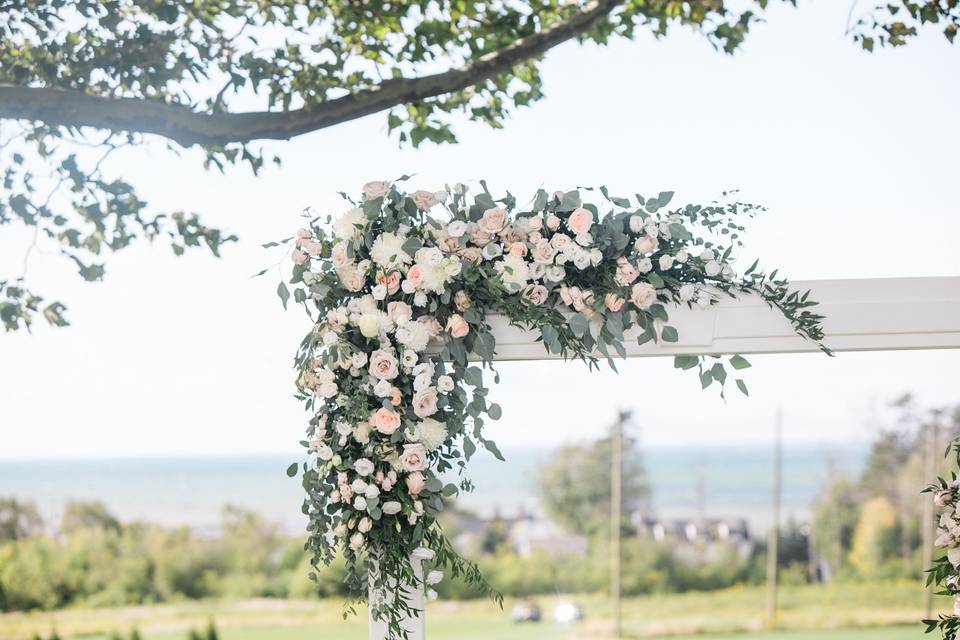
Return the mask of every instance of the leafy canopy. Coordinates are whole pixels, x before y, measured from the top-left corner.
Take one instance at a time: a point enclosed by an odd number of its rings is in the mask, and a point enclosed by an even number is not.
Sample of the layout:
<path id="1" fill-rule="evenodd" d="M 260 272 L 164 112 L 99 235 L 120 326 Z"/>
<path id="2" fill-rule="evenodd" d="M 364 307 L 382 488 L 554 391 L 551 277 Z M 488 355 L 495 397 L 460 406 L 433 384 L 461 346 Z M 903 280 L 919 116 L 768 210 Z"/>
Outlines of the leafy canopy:
<path id="1" fill-rule="evenodd" d="M 174 152 L 181 147 L 201 147 L 208 171 L 246 163 L 256 174 L 268 160 L 260 140 L 281 140 L 386 110 L 389 131 L 402 143 L 456 143 L 453 123 L 465 119 L 500 127 L 511 111 L 544 98 L 538 64 L 551 48 L 571 39 L 599 44 L 648 32 L 662 38 L 674 24 L 693 28 L 716 50 L 733 53 L 768 6 L 769 0 L 753 0 L 733 9 L 721 0 L 554 0 L 487 2 L 442 0 L 298 3 L 293 1 L 203 0 L 176 3 L 154 0 L 0 0 L 0 224 L 22 224 L 34 231 L 19 273 L 0 274 L 0 320 L 8 331 L 28 326 L 39 312 L 51 325 L 66 325 L 62 303 L 45 301 L 26 286 L 30 253 L 39 242 L 54 244 L 86 281 L 104 278 L 104 254 L 126 248 L 137 239 L 162 240 L 178 255 L 188 248 L 205 247 L 214 254 L 236 237 L 204 224 L 194 211 L 153 212 L 128 181 L 102 172 L 103 161 L 118 148 L 142 145 L 159 135 Z M 862 17 L 851 29 L 851 37 L 865 49 L 906 44 L 925 23 L 937 23 L 952 42 L 960 19 L 958 0 L 897 0 Z"/>

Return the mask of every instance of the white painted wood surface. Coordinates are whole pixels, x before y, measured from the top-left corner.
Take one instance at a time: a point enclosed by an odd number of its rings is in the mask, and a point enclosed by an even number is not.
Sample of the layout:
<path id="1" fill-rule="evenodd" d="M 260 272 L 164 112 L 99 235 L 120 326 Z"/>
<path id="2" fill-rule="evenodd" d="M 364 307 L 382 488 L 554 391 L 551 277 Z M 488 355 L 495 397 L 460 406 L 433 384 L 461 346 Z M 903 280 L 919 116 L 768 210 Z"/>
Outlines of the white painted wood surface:
<path id="1" fill-rule="evenodd" d="M 960 348 L 960 277 L 931 277 L 927 278 L 905 278 L 799 281 L 793 284 L 797 290 L 812 290 L 811 298 L 821 303 L 811 309 L 825 316 L 825 343 L 836 352 L 917 349 Z M 817 346 L 795 335 L 788 321 L 777 310 L 771 310 L 759 297 L 727 299 L 707 309 L 669 308 L 670 324 L 678 328 L 679 342 L 636 345 L 637 332 L 626 335 L 624 343 L 629 357 L 663 356 L 677 354 L 734 353 L 787 353 L 817 351 Z M 539 337 L 539 331 L 526 331 L 511 326 L 500 316 L 489 319 L 497 342 L 496 360 L 520 360 L 559 359 L 557 355 L 547 353 L 542 344 L 534 341 Z"/>
<path id="2" fill-rule="evenodd" d="M 826 344 L 836 352 L 960 348 L 960 277 L 826 280 L 794 282 L 797 290 L 812 290 L 811 298 L 821 303 L 815 310 L 825 316 Z M 790 353 L 816 351 L 818 347 L 795 335 L 789 324 L 777 310 L 771 310 L 760 298 L 748 297 L 735 300 L 726 300 L 706 310 L 681 308 L 669 309 L 670 324 L 677 327 L 680 339 L 677 343 L 636 345 L 636 334 L 626 336 L 625 344 L 628 357 L 664 356 L 678 354 L 731 353 Z M 548 354 L 541 343 L 536 342 L 540 332 L 511 327 L 501 316 L 490 319 L 497 342 L 496 360 L 528 360 L 559 359 L 558 355 Z M 425 640 L 425 614 L 408 621 L 409 640 Z M 371 620 L 369 640 L 386 640 L 386 626 Z M 416 589 L 409 602 L 422 612 L 424 601 L 422 589 Z"/>
<path id="3" fill-rule="evenodd" d="M 419 616 L 408 618 L 404 621 L 403 626 L 408 635 L 408 640 L 425 640 L 425 596 L 423 584 L 423 578 L 422 559 L 414 555 L 411 559 L 411 566 L 420 585 L 408 585 L 404 588 L 407 594 L 406 600 L 409 606 L 421 612 Z M 388 636 L 386 622 L 374 620 L 371 612 L 369 616 L 369 640 L 385 640 Z M 382 595 L 374 589 L 371 584 L 368 594 L 369 603 L 376 603 Z"/>

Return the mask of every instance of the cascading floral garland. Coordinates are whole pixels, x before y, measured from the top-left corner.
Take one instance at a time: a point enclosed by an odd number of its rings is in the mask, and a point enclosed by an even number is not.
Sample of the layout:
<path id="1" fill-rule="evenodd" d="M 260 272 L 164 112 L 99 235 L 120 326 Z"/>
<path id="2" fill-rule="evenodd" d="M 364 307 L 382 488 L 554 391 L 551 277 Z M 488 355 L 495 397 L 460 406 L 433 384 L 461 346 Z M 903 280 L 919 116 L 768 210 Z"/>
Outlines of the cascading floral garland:
<path id="1" fill-rule="evenodd" d="M 489 400 L 481 369 L 491 369 L 497 347 L 486 318 L 498 313 L 517 326 L 540 331 L 546 351 L 596 366 L 599 359 L 625 355 L 624 334 L 633 328 L 639 342 L 677 342 L 677 330 L 669 325 L 668 305 L 708 307 L 727 295 L 756 294 L 785 316 L 799 335 L 822 345 L 822 317 L 810 310 L 809 294 L 790 290 L 787 280 L 758 270 L 756 262 L 738 278 L 731 264 L 733 250 L 741 244 L 741 218 L 752 217 L 762 208 L 734 201 L 668 209 L 672 191 L 628 201 L 600 188 L 606 214 L 596 204 L 584 203 L 578 190 L 549 194 L 541 189 L 527 206 L 519 206 L 513 195 L 495 199 L 482 181 L 482 191 L 470 199 L 463 184 L 442 192 L 402 192 L 395 183 L 379 181 L 364 185 L 362 200 L 334 221 L 315 218 L 293 238 L 293 299 L 304 306 L 314 323 L 296 354 L 299 396 L 312 416 L 307 431 L 308 460 L 287 470 L 293 476 L 302 467 L 309 538 L 306 546 L 315 566 L 330 562 L 338 548 L 346 558 L 348 587 L 362 600 L 369 582 L 378 593 L 393 594 L 370 604 L 374 618 L 386 622 L 390 637 L 406 637 L 401 620 L 415 614 L 396 585 L 435 584 L 443 575 L 432 570 L 424 581 L 415 576 L 410 557 L 426 558 L 492 593 L 476 566 L 455 553 L 436 521 L 446 499 L 473 488 L 464 473 L 466 463 L 480 446 L 503 459 L 495 443 L 484 436 L 484 421 L 500 419 L 501 408 Z M 674 360 L 677 368 L 697 370 L 703 388 L 718 382 L 722 392 L 730 371 L 750 366 L 743 357 L 680 355 Z M 292 291 L 282 282 L 277 291 L 286 307 Z M 746 394 L 742 378 L 735 383 Z"/>
<path id="2" fill-rule="evenodd" d="M 937 559 L 928 571 L 926 585 L 940 588 L 937 594 L 952 596 L 954 600 L 954 612 L 950 615 L 942 614 L 936 619 L 923 620 L 927 633 L 940 629 L 942 636 L 945 640 L 955 640 L 960 630 L 960 482 L 957 471 L 953 471 L 948 479 L 941 477 L 924 489 L 922 493 L 932 493 L 935 507 L 939 510 L 934 545 L 945 552 Z M 953 452 L 955 464 L 960 468 L 960 441 L 953 441 L 945 453 L 949 456 Z"/>

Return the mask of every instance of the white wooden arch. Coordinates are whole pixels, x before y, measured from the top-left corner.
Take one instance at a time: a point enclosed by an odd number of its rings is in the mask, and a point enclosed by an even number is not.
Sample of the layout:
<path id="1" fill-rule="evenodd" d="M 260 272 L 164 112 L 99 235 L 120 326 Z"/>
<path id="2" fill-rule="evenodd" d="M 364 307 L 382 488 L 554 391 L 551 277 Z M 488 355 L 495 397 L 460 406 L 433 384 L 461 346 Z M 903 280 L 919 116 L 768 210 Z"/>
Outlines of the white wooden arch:
<path id="1" fill-rule="evenodd" d="M 811 290 L 811 298 L 821 303 L 815 310 L 824 315 L 825 343 L 836 352 L 960 348 L 960 277 L 929 277 L 921 278 L 858 279 L 799 281 L 792 283 L 796 290 Z M 626 335 L 624 342 L 628 358 L 684 354 L 721 354 L 792 353 L 816 351 L 817 347 L 794 334 L 788 321 L 755 296 L 727 300 L 707 309 L 674 308 L 669 310 L 670 324 L 678 328 L 679 342 L 637 345 L 635 336 Z M 489 319 L 497 343 L 496 361 L 560 359 L 556 354 L 548 354 L 537 340 L 539 333 L 510 326 L 501 316 Z M 410 640 L 425 640 L 425 615 L 406 621 Z M 369 640 L 386 640 L 386 626 L 371 620 Z M 421 593 L 414 593 L 409 603 L 422 611 L 424 601 Z"/>

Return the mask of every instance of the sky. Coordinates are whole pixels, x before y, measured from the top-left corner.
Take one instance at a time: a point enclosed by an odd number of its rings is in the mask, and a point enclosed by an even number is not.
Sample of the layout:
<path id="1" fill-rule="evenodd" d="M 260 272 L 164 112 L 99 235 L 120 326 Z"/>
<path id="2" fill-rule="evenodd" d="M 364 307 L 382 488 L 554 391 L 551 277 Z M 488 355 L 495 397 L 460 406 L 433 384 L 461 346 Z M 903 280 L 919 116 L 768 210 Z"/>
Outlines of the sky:
<path id="1" fill-rule="evenodd" d="M 267 147 L 280 153 L 285 163 L 255 178 L 242 168 L 219 175 L 203 173 L 197 154 L 171 155 L 159 145 L 113 155 L 105 171 L 129 179 L 157 210 L 194 210 L 241 236 L 220 261 L 198 251 L 176 259 L 164 247 L 143 244 L 110 257 L 104 283 L 84 283 L 42 243 L 29 260 L 30 285 L 69 304 L 70 328 L 0 335 L 0 459 L 271 453 L 297 454 L 306 422 L 293 392 L 292 356 L 308 324 L 302 312 L 282 310 L 274 292 L 287 264 L 282 253 L 261 248 L 261 243 L 293 235 L 305 207 L 337 214 L 346 208 L 337 191 L 357 192 L 365 181 L 415 174 L 410 188 L 440 189 L 444 183 L 488 181 L 492 189 L 531 197 L 540 186 L 552 190 L 606 184 L 615 195 L 675 190 L 675 202 L 704 202 L 733 187 L 770 210 L 751 225 L 740 262 L 745 267 L 757 256 L 795 279 L 960 275 L 960 217 L 956 201 L 959 87 L 953 80 L 960 56 L 936 31 L 901 50 L 864 54 L 844 36 L 849 3 L 820 2 L 794 9 L 777 5 L 732 58 L 716 53 L 701 39 L 679 29 L 660 42 L 646 36 L 604 48 L 568 43 L 549 53 L 543 67 L 547 99 L 512 116 L 501 131 L 467 123 L 459 127 L 460 145 L 401 149 L 387 134 L 383 113 Z M 613 373 L 591 374 L 580 363 L 502 363 L 501 382 L 492 392 L 505 415 L 488 433 L 504 447 L 551 446 L 592 437 L 606 430 L 618 407 L 635 409 L 635 429 L 648 445 L 733 444 L 770 441 L 775 412 L 783 410 L 786 443 L 839 443 L 865 439 L 893 419 L 887 403 L 907 391 L 928 407 L 955 403 L 959 351 L 757 356 L 747 376 L 752 396 L 723 401 L 665 358 L 630 360 Z M 5 228 L 0 239 L 0 273 L 18 273 L 29 238 L 24 230 Z M 249 277 L 266 266 L 272 269 L 262 278 Z"/>

